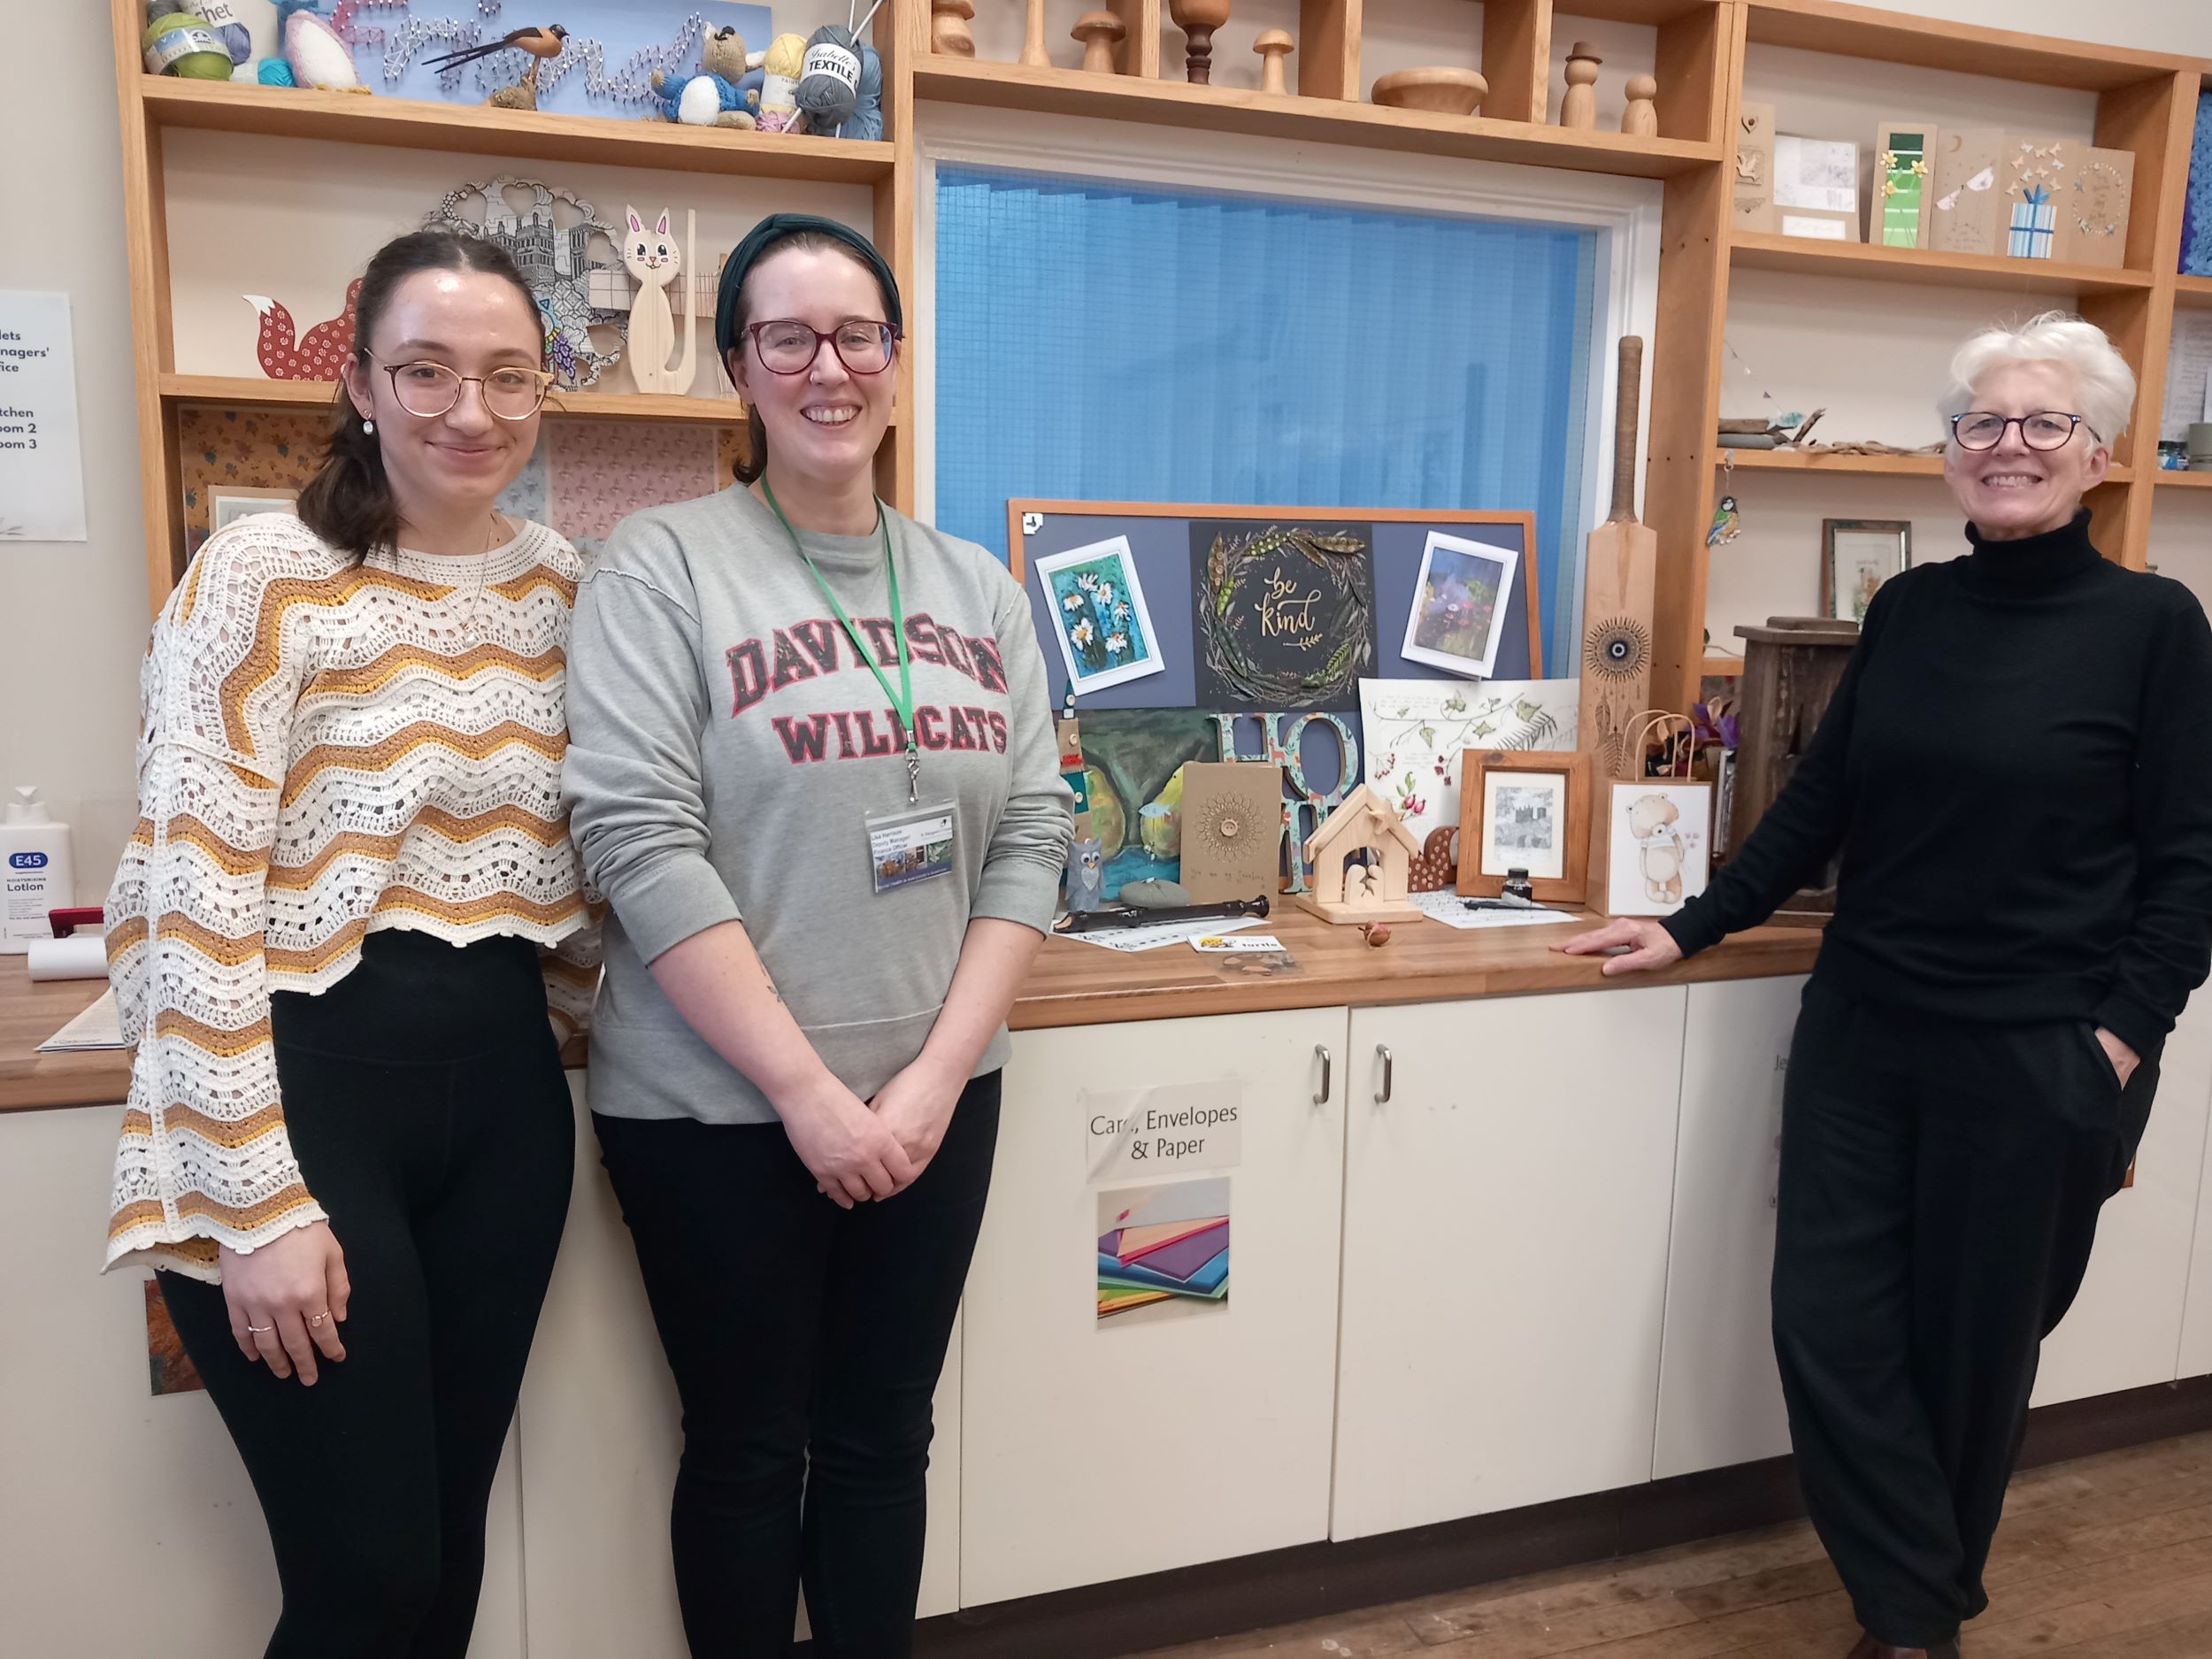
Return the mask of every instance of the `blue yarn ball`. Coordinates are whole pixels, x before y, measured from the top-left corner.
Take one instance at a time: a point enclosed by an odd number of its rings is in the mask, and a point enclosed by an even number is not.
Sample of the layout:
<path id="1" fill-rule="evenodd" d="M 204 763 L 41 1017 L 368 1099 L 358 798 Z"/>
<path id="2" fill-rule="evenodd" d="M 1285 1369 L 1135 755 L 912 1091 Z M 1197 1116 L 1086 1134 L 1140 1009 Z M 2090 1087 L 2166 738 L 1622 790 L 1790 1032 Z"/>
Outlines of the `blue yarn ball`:
<path id="1" fill-rule="evenodd" d="M 259 59 L 257 73 L 257 81 L 263 85 L 275 87 L 294 87 L 296 83 L 288 62 L 280 58 L 272 57 Z"/>

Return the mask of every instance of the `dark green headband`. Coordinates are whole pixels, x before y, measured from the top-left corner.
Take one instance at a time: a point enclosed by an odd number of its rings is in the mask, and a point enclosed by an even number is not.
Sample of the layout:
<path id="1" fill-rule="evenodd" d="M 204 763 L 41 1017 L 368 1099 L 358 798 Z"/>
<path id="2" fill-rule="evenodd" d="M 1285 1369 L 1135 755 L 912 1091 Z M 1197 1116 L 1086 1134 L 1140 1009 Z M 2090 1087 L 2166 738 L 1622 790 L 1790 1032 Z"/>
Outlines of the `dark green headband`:
<path id="1" fill-rule="evenodd" d="M 715 329 L 718 356 L 725 361 L 736 343 L 736 319 L 740 290 L 749 271 L 778 244 L 795 235 L 811 232 L 828 236 L 852 249 L 872 272 L 880 285 L 890 323 L 902 333 L 902 311 L 899 288 L 887 260 L 868 238 L 841 222 L 804 213 L 778 213 L 762 219 L 731 253 L 720 274 Z"/>

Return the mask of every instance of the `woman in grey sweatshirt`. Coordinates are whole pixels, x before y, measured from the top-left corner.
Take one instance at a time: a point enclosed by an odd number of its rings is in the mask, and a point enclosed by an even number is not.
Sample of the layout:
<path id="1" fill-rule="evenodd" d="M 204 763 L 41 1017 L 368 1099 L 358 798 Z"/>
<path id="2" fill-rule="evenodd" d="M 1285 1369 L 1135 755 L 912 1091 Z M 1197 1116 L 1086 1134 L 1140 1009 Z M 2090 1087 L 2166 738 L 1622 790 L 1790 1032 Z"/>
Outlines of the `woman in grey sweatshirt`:
<path id="1" fill-rule="evenodd" d="M 756 227 L 723 270 L 716 344 L 749 410 L 750 462 L 729 490 L 630 517 L 583 578 L 572 628 L 565 795 L 588 877 L 611 903 L 588 1087 L 595 1125 L 683 1403 L 685 1438 L 672 1524 L 679 1597 L 695 1654 L 787 1654 L 802 1578 L 817 1651 L 828 1659 L 907 1654 L 921 1566 L 931 1402 L 987 1194 L 1010 1004 L 1049 923 L 1072 821 L 1058 768 L 1042 662 L 1021 588 L 984 549 L 940 534 L 877 503 L 873 460 L 889 419 L 902 311 L 891 272 L 864 237 L 833 221 L 780 214 Z"/>

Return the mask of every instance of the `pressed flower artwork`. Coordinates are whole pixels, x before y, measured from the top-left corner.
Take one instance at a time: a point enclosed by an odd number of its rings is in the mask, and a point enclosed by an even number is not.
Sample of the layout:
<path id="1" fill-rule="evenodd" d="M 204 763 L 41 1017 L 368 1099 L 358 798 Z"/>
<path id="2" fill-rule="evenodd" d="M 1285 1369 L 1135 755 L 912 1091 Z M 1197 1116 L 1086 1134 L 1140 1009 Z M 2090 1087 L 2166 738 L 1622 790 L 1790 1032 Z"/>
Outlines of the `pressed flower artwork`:
<path id="1" fill-rule="evenodd" d="M 1118 537 L 1036 559 L 1036 568 L 1055 622 L 1054 629 L 1069 680 L 1077 695 L 1164 672 L 1127 538 Z"/>

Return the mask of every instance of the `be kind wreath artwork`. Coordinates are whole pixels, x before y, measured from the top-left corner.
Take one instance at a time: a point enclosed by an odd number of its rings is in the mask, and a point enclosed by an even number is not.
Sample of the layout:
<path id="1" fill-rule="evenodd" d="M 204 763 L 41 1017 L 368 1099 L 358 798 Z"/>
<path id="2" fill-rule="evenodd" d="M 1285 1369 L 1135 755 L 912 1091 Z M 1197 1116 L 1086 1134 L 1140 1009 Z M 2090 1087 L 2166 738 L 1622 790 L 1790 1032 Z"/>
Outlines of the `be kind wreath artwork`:
<path id="1" fill-rule="evenodd" d="M 1214 519 L 1191 522 L 1197 703 L 1207 707 L 1256 707 L 1285 711 L 1356 709 L 1358 679 L 1373 672 L 1378 652 L 1372 527 L 1363 523 L 1333 521 L 1320 526 Z"/>

